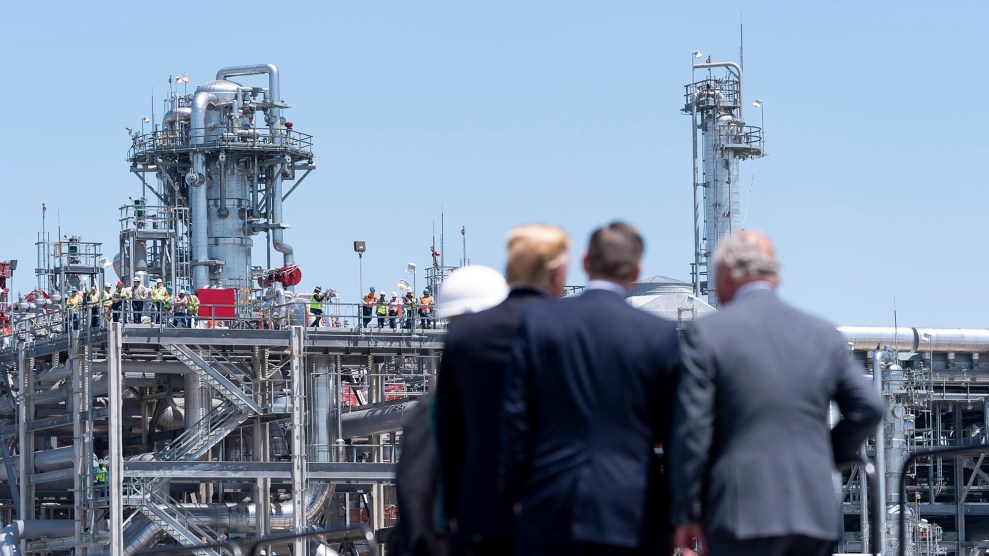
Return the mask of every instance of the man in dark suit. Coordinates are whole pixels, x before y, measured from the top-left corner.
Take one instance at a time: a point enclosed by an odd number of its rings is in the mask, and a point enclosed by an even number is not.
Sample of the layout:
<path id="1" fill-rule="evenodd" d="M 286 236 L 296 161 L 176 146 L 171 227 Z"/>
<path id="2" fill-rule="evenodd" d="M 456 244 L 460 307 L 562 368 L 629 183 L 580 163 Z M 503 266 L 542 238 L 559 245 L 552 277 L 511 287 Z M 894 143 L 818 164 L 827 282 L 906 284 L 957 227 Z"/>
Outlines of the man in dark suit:
<path id="1" fill-rule="evenodd" d="M 679 387 L 670 458 L 675 543 L 690 555 L 695 541 L 707 546 L 709 556 L 829 556 L 841 530 L 839 509 L 832 482 L 833 462 L 851 459 L 881 418 L 882 401 L 852 359 L 847 344 L 833 326 L 790 307 L 777 298 L 774 291 L 779 282 L 779 265 L 769 239 L 759 232 L 745 231 L 725 239 L 715 256 L 717 297 L 725 306 L 718 312 L 700 319 L 687 329 L 683 343 L 684 370 Z M 844 418 L 833 430 L 828 427 L 829 402 L 835 400 Z"/>
<path id="2" fill-rule="evenodd" d="M 667 440 L 679 358 L 676 325 L 629 306 L 623 296 L 639 275 L 643 241 L 635 229 L 625 223 L 612 223 L 593 232 L 583 264 L 591 280 L 581 294 L 556 303 L 528 307 L 516 341 L 506 380 L 502 441 L 503 479 L 507 493 L 520 505 L 518 555 L 613 555 L 654 554 L 666 546 L 664 482 L 656 449 Z"/>
<path id="3" fill-rule="evenodd" d="M 505 370 L 524 306 L 562 296 L 569 259 L 569 239 L 560 228 L 544 225 L 531 225 L 518 228 L 509 233 L 507 277 L 511 290 L 506 300 L 487 311 L 460 316 L 448 334 L 439 372 L 434 413 L 443 489 L 443 514 L 449 521 L 455 538 L 455 554 L 504 556 L 514 554 L 515 519 L 511 507 L 497 486 L 501 400 Z"/>

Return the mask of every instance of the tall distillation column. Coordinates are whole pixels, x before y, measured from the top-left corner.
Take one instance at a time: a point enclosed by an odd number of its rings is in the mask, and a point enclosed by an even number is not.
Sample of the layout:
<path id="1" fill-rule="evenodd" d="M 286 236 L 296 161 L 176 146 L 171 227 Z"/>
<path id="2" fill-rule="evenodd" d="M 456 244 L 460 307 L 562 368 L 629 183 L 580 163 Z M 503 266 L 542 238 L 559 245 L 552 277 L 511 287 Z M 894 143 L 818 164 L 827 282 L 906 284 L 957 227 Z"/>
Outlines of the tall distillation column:
<path id="1" fill-rule="evenodd" d="M 134 139 L 129 158 L 133 170 L 162 206 L 142 208 L 149 214 L 167 214 L 159 226 L 144 225 L 136 236 L 138 242 L 158 240 L 154 234 L 169 233 L 175 249 L 163 249 L 175 263 L 158 265 L 163 275 L 174 276 L 175 286 L 195 289 L 215 287 L 238 290 L 238 302 L 245 301 L 255 277 L 251 262 L 253 236 L 263 232 L 271 239 L 267 249 L 283 253 L 283 261 L 275 278 L 288 288 L 295 285 L 301 277 L 294 263 L 292 248 L 283 240 L 283 219 L 284 181 L 295 180 L 297 171 L 304 171 L 296 185 L 314 168 L 311 136 L 294 131 L 281 112 L 289 106 L 281 100 L 278 69 L 272 63 L 221 68 L 214 80 L 199 86 L 192 95 L 171 95 L 160 128 Z M 268 76 L 268 87 L 243 86 L 230 78 L 258 74 Z M 142 251 L 122 245 L 122 258 L 129 253 L 140 259 Z M 143 176 L 149 172 L 157 176 L 157 184 L 151 186 Z M 137 267 L 126 261 L 122 268 Z"/>
<path id="2" fill-rule="evenodd" d="M 693 70 L 706 70 L 707 77 L 686 86 L 684 113 L 692 117 L 695 246 L 695 255 L 692 267 L 692 283 L 695 296 L 707 295 L 709 304 L 716 307 L 718 302 L 713 279 L 713 269 L 709 267 L 714 254 L 723 238 L 741 229 L 738 171 L 738 162 L 742 159 L 763 157 L 763 136 L 761 127 L 746 125 L 743 116 L 743 75 L 740 65 L 729 62 L 710 62 L 709 58 L 705 63 L 693 64 Z M 701 135 L 702 156 L 699 160 L 698 131 Z M 703 215 L 700 206 L 701 189 L 703 198 Z"/>

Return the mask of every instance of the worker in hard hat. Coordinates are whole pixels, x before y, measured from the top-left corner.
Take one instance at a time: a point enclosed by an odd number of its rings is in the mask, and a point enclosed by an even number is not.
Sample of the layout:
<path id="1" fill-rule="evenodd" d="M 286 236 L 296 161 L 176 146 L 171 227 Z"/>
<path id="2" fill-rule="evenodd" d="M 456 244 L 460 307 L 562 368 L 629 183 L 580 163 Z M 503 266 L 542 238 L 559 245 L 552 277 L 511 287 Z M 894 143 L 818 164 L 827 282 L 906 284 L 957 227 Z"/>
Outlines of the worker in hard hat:
<path id="1" fill-rule="evenodd" d="M 96 493 L 99 498 L 105 498 L 107 495 L 107 485 L 109 472 L 104 459 L 99 459 L 96 466 L 93 467 L 94 477 L 94 481 L 96 488 Z"/>
<path id="2" fill-rule="evenodd" d="M 85 302 L 89 310 L 90 316 L 90 327 L 94 329 L 99 328 L 100 324 L 100 317 L 102 306 L 102 297 L 96 285 L 94 283 L 85 297 Z"/>
<path id="3" fill-rule="evenodd" d="M 369 327 L 371 317 L 376 301 L 375 287 L 371 286 L 369 291 L 363 298 L 362 314 L 363 318 L 363 327 Z"/>
<path id="4" fill-rule="evenodd" d="M 72 286 L 66 302 L 67 310 L 71 318 L 73 330 L 79 330 L 79 316 L 84 301 L 82 296 L 76 286 Z"/>
<path id="5" fill-rule="evenodd" d="M 430 288 L 424 288 L 422 296 L 419 301 L 419 306 L 418 311 L 420 318 L 420 328 L 430 328 L 433 323 L 432 319 L 432 315 L 434 307 L 434 300 L 432 296 Z"/>
<path id="6" fill-rule="evenodd" d="M 392 292 L 388 305 L 389 325 L 392 330 L 396 329 L 397 325 L 397 320 L 401 315 L 402 306 L 396 292 Z"/>
<path id="7" fill-rule="evenodd" d="M 173 300 L 174 319 L 172 323 L 175 327 L 185 328 L 189 328 L 189 320 L 187 316 L 189 304 L 189 299 L 184 289 L 180 289 L 178 293 Z"/>
<path id="8" fill-rule="evenodd" d="M 322 318 L 323 311 L 322 310 L 322 305 L 328 296 L 329 295 L 322 292 L 321 287 L 317 285 L 314 290 L 311 296 L 310 309 L 310 313 L 314 316 L 312 325 L 315 329 L 318 327 Z"/>
<path id="9" fill-rule="evenodd" d="M 161 324 L 163 315 L 165 312 L 165 303 L 169 296 L 167 289 L 161 278 L 158 278 L 151 292 L 152 306 L 152 321 L 157 324 Z"/>
<path id="10" fill-rule="evenodd" d="M 187 319 L 188 327 L 196 327 L 196 318 L 198 315 L 200 301 L 195 290 L 190 289 L 185 291 L 189 300 L 187 313 L 188 317 Z"/>
<path id="11" fill-rule="evenodd" d="M 405 318 L 402 328 L 412 330 L 415 319 L 415 310 L 416 300 L 414 292 L 410 289 L 405 292 L 402 298 L 403 307 L 402 310 Z"/>
<path id="12" fill-rule="evenodd" d="M 132 311 L 133 322 L 138 324 L 142 322 L 144 306 L 150 295 L 149 289 L 142 284 L 140 278 L 135 276 L 133 279 L 133 284 L 129 291 L 128 298 L 130 302 Z"/>
<path id="13" fill-rule="evenodd" d="M 123 282 L 118 280 L 115 287 L 111 293 L 111 304 L 112 322 L 121 322 L 121 310 L 126 297 L 125 290 Z"/>
<path id="14" fill-rule="evenodd" d="M 103 293 L 101 295 L 101 301 L 104 327 L 108 325 L 112 317 L 111 310 L 112 312 L 112 293 L 110 284 L 105 284 Z"/>
<path id="15" fill-rule="evenodd" d="M 385 297 L 385 293 L 381 292 L 375 304 L 375 313 L 377 316 L 378 326 L 379 330 L 384 328 L 388 309 L 388 303 Z"/>

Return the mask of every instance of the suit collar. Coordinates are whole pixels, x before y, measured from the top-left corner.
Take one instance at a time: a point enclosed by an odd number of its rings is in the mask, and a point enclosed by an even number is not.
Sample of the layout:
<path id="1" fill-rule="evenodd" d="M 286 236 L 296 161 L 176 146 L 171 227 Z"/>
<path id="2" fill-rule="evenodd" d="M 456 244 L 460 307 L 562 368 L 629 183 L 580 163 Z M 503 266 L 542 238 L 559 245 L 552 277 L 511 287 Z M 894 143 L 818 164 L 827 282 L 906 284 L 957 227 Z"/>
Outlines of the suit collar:
<path id="1" fill-rule="evenodd" d="M 549 298 L 548 294 L 542 291 L 526 287 L 518 287 L 510 290 L 508 297 L 510 299 L 528 298 L 533 297 Z"/>

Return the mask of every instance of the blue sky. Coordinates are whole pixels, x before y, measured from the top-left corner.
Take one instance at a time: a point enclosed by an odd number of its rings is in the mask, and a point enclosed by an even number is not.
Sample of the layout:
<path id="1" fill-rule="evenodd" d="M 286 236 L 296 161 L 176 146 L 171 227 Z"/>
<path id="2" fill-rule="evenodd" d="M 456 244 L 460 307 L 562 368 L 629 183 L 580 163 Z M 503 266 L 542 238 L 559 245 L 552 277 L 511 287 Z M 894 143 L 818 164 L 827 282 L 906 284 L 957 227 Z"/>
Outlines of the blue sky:
<path id="1" fill-rule="evenodd" d="M 118 207 L 141 188 L 125 160 L 129 142 L 124 127 L 139 128 L 154 95 L 158 120 L 169 74 L 188 73 L 194 85 L 210 80 L 224 66 L 261 63 L 278 64 L 287 116 L 299 131 L 314 135 L 317 168 L 285 204 L 286 241 L 294 246 L 306 290 L 318 283 L 356 301 L 360 281 L 352 241 L 365 240 L 364 284 L 391 291 L 410 260 L 426 268 L 432 236 L 445 212 L 447 265 L 463 258 L 460 227 L 467 228 L 467 257 L 474 263 L 504 266 L 503 240 L 511 226 L 536 221 L 559 224 L 572 235 L 580 252 L 592 228 L 616 218 L 630 221 L 647 236 L 645 272 L 688 280 L 693 238 L 689 118 L 680 114 L 693 49 L 720 61 L 738 61 L 738 17 L 745 19 L 746 97 L 764 100 L 768 158 L 741 164 L 745 226 L 763 229 L 775 240 L 784 266 L 783 297 L 838 324 L 892 325 L 894 300 L 902 326 L 988 327 L 989 299 L 981 280 L 987 269 L 983 212 L 989 198 L 983 173 L 989 150 L 981 114 L 986 100 L 989 4 L 967 1 L 938 7 L 927 2 L 705 2 L 701 4 L 646 2 L 284 2 L 178 2 L 166 3 L 17 3 L 7 8 L 9 25 L 0 37 L 7 82 L 3 93 L 6 130 L 0 136 L 0 192 L 6 225 L 0 237 L 0 258 L 27 261 L 15 274 L 14 289 L 28 289 L 44 201 L 50 222 L 116 253 Z M 580 285 L 586 279 L 575 262 L 569 282 Z M 266 85 L 262 77 L 247 77 L 243 84 Z M 758 110 L 748 108 L 749 123 L 758 124 Z"/>

